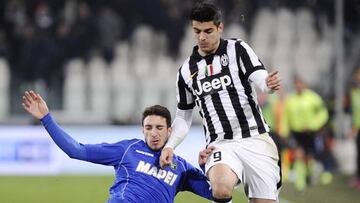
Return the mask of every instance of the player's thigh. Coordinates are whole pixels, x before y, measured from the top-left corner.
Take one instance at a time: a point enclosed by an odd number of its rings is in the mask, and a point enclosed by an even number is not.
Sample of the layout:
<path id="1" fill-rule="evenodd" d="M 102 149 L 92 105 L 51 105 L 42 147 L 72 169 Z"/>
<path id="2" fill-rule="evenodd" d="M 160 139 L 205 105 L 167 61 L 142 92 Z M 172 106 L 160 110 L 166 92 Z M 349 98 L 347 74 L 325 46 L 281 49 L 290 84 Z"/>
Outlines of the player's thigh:
<path id="1" fill-rule="evenodd" d="M 306 155 L 314 155 L 315 151 L 316 153 L 315 146 L 315 142 L 316 134 L 314 133 L 307 133 L 305 140 L 304 138 L 305 142 L 304 147 Z"/>
<path id="2" fill-rule="evenodd" d="M 307 144 L 306 137 L 307 136 L 306 133 L 298 132 L 292 132 L 292 138 L 295 140 L 296 146 L 297 147 L 305 149 L 306 147 L 306 142 Z"/>
<path id="3" fill-rule="evenodd" d="M 245 189 L 249 198 L 258 199 L 262 199 L 277 200 L 280 186 L 281 186 L 280 161 L 275 143 L 266 135 L 262 135 L 255 138 L 250 138 L 243 143 L 243 147 L 247 150 L 244 150 L 242 154 L 238 155 L 242 157 L 244 170 L 244 179 Z"/>

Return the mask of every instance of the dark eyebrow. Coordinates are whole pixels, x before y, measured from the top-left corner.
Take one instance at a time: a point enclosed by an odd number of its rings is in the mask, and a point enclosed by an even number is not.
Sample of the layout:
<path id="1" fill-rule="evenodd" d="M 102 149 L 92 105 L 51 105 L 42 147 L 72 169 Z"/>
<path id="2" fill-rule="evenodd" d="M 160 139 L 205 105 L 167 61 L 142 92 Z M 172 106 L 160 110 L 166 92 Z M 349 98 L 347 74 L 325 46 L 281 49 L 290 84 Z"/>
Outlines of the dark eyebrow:
<path id="1" fill-rule="evenodd" d="M 202 30 L 195 27 L 193 27 L 194 30 L 199 32 L 203 31 L 204 32 L 209 32 L 213 30 L 213 28 L 209 28 Z"/>
<path id="2" fill-rule="evenodd" d="M 154 127 L 165 127 L 165 125 L 157 125 Z M 152 125 L 148 124 L 146 125 L 144 126 L 146 127 L 152 127 Z"/>

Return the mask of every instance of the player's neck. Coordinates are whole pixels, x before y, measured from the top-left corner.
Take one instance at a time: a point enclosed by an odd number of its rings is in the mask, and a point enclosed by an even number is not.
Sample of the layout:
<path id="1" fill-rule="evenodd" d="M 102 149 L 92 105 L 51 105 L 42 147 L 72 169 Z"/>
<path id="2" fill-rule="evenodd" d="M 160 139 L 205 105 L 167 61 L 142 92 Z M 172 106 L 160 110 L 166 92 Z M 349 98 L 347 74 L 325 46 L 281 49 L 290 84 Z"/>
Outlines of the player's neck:
<path id="1" fill-rule="evenodd" d="M 220 38 L 216 44 L 216 45 L 212 50 L 208 51 L 205 51 L 207 52 L 200 50 L 202 49 L 198 49 L 198 53 L 202 56 L 205 56 L 216 53 L 216 52 L 220 45 Z"/>

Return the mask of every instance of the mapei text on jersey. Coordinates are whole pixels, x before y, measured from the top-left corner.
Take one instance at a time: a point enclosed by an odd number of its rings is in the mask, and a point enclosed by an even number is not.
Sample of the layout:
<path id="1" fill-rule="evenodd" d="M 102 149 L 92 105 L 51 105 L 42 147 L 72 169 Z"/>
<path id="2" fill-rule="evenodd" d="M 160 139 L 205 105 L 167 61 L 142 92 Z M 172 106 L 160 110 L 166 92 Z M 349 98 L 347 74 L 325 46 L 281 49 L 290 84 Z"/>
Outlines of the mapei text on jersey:
<path id="1" fill-rule="evenodd" d="M 163 179 L 164 182 L 171 186 L 173 185 L 176 180 L 178 176 L 172 172 L 157 168 L 156 166 L 153 166 L 149 163 L 143 161 L 139 161 L 136 171 L 144 173 L 150 175 L 154 176 L 154 177 L 159 179 Z"/>

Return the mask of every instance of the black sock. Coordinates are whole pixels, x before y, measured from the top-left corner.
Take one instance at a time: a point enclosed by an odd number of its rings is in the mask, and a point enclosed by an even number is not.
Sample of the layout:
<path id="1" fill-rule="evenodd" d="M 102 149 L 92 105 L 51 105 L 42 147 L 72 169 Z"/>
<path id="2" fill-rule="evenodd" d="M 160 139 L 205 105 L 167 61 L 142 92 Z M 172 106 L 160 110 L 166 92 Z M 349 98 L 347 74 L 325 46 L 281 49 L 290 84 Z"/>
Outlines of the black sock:
<path id="1" fill-rule="evenodd" d="M 228 202 L 232 200 L 232 197 L 219 199 L 214 197 L 213 196 L 213 201 L 219 203 L 224 203 Z"/>

